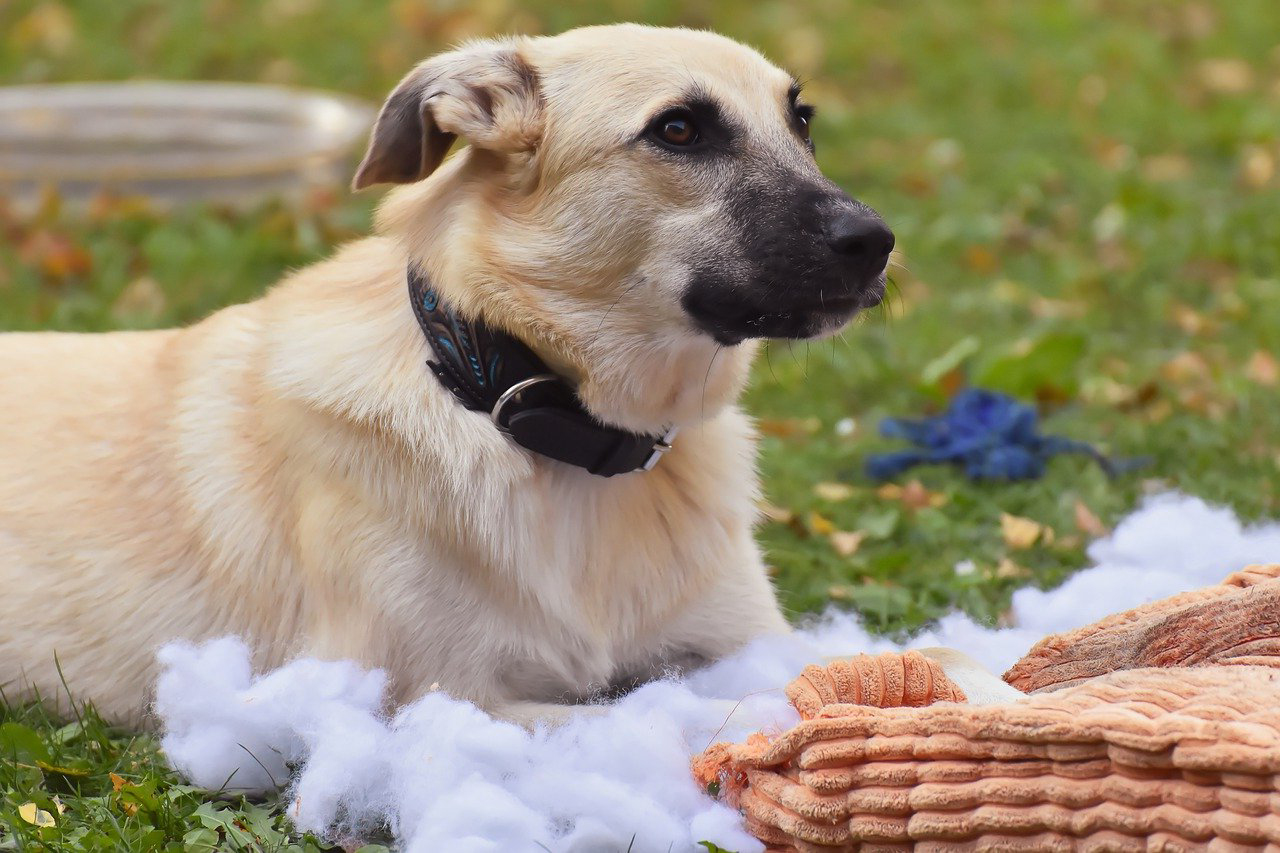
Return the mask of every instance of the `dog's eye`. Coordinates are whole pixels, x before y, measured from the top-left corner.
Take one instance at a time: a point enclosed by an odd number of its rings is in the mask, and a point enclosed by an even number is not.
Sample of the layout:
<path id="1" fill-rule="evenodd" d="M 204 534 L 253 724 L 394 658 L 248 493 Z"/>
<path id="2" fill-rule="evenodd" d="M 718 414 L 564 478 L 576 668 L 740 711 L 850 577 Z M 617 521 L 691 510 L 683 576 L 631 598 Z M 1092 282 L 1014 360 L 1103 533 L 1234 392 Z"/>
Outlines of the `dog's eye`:
<path id="1" fill-rule="evenodd" d="M 673 110 L 659 116 L 651 126 L 651 133 L 660 141 L 670 146 L 685 147 L 696 144 L 700 139 L 700 133 L 691 115 L 686 110 Z"/>
<path id="2" fill-rule="evenodd" d="M 814 147 L 814 143 L 811 137 L 811 131 L 810 127 L 815 111 L 812 106 L 800 104 L 795 106 L 795 117 L 797 133 L 805 143 L 812 150 Z"/>

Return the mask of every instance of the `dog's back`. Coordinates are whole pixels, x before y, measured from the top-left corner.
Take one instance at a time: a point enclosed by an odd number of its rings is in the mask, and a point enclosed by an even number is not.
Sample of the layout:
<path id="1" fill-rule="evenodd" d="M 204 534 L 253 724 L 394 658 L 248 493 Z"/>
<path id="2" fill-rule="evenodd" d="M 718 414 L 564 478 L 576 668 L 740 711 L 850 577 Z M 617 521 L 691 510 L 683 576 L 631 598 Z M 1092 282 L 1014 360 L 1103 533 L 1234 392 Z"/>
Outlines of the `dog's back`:
<path id="1" fill-rule="evenodd" d="M 151 596 L 168 594 L 164 578 L 136 570 L 180 557 L 181 539 L 153 535 L 157 527 L 182 528 L 168 487 L 170 456 L 158 443 L 167 435 L 158 425 L 172 416 L 172 360 L 176 332 L 96 334 L 0 334 L 0 393 L 7 402 L 0 416 L 0 588 L 5 589 L 0 647 L 0 671 L 4 677 L 8 696 L 22 696 L 31 686 L 50 699 L 61 693 L 53 654 L 95 694 L 112 693 L 112 682 L 134 690 L 135 660 L 112 660 L 112 649 L 128 648 L 112 640 L 121 631 L 138 630 L 132 614 L 147 607 Z M 175 553 L 153 553 L 168 545 Z"/>

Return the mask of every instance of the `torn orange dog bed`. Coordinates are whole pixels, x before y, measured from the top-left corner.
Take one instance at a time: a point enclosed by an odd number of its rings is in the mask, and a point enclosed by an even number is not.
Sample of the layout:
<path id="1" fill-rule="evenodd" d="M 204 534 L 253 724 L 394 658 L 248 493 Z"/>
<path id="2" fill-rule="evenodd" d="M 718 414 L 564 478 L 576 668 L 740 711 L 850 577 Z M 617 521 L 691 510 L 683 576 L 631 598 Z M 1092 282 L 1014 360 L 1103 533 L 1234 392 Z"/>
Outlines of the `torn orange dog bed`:
<path id="1" fill-rule="evenodd" d="M 1018 701 L 975 707 L 936 662 L 916 652 L 859 658 L 808 669 L 786 689 L 803 722 L 775 737 L 756 734 L 743 743 L 716 743 L 694 761 L 695 776 L 739 808 L 750 830 L 773 850 L 811 853 L 862 849 L 1105 850 L 1264 849 L 1280 844 L 1280 667 L 1280 566 L 1252 567 L 1217 586 L 1154 603 L 1040 643 L 1004 677 L 1018 689 L 1038 691 Z"/>

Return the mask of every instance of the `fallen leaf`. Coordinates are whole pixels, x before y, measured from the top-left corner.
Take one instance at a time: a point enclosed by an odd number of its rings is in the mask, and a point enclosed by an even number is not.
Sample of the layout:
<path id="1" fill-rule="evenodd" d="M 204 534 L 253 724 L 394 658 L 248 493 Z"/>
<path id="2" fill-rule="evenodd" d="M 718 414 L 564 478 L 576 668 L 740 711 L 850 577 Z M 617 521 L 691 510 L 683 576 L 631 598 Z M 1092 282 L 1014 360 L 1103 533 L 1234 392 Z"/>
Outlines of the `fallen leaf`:
<path id="1" fill-rule="evenodd" d="M 1182 9 L 1182 33 L 1187 37 L 1193 40 L 1201 40 L 1211 35 L 1217 27 L 1217 13 L 1212 4 L 1204 3 L 1188 3 Z"/>
<path id="2" fill-rule="evenodd" d="M 1215 324 L 1201 313 L 1182 303 L 1175 303 L 1171 310 L 1172 318 L 1175 324 L 1185 333 L 1192 336 L 1197 336 L 1215 331 Z"/>
<path id="3" fill-rule="evenodd" d="M 1184 155 L 1173 153 L 1167 153 L 1150 156 L 1144 159 L 1141 165 L 1141 170 L 1144 178 L 1153 183 L 1161 183 L 1181 180 L 1187 178 L 1192 173 L 1192 162 Z"/>
<path id="4" fill-rule="evenodd" d="M 1027 569 L 1017 564 L 1008 558 L 1004 558 L 1000 562 L 996 569 L 996 577 L 1004 579 L 1017 578 L 1025 578 L 1031 576 L 1031 572 Z"/>
<path id="5" fill-rule="evenodd" d="M 1077 319 L 1083 317 L 1088 311 L 1087 306 L 1083 303 L 1034 295 L 1029 302 L 1028 307 L 1032 315 L 1039 319 L 1056 319 L 1060 318 Z"/>
<path id="6" fill-rule="evenodd" d="M 875 493 L 880 499 L 900 502 L 905 507 L 912 510 L 927 508 L 934 508 L 944 505 L 948 500 L 948 496 L 942 493 L 929 491 L 919 479 L 908 482 L 904 487 L 891 483 L 880 486 Z"/>
<path id="7" fill-rule="evenodd" d="M 901 489 L 900 501 L 906 508 L 914 510 L 939 507 L 945 504 L 949 498 L 944 494 L 930 491 L 918 480 L 911 480 Z"/>
<path id="8" fill-rule="evenodd" d="M 965 250 L 963 258 L 966 265 L 975 272 L 986 274 L 994 272 L 998 266 L 998 259 L 995 253 L 986 246 L 978 245 L 972 245 Z"/>
<path id="9" fill-rule="evenodd" d="M 1280 382 L 1280 362 L 1270 353 L 1264 350 L 1257 350 L 1253 354 L 1246 366 L 1245 373 L 1246 377 L 1258 384 L 1270 387 Z"/>
<path id="10" fill-rule="evenodd" d="M 1079 395 L 1082 400 L 1090 403 L 1108 405 L 1120 407 L 1130 403 L 1135 397 L 1135 389 L 1105 376 L 1091 376 L 1082 381 Z"/>
<path id="11" fill-rule="evenodd" d="M 166 308 L 167 302 L 165 295 L 156 281 L 151 276 L 143 276 L 136 279 L 124 288 L 112 306 L 112 316 L 119 321 L 139 317 L 158 318 Z"/>
<path id="12" fill-rule="evenodd" d="M 826 501 L 837 502 L 847 500 L 855 494 L 855 489 L 847 484 L 835 482 L 819 482 L 813 488 L 816 495 Z"/>
<path id="13" fill-rule="evenodd" d="M 1112 202 L 1101 209 L 1093 221 L 1092 226 L 1095 239 L 1099 242 L 1105 242 L 1113 240 L 1119 237 L 1124 228 L 1127 217 L 1124 209 L 1118 202 Z"/>
<path id="14" fill-rule="evenodd" d="M 91 775 L 91 770 L 81 767 L 70 767 L 57 765 L 37 759 L 34 762 L 37 767 L 44 771 L 70 777 L 87 777 Z"/>
<path id="15" fill-rule="evenodd" d="M 945 138 L 939 138 L 930 143 L 925 153 L 926 159 L 933 165 L 941 169 L 951 169 L 963 162 L 964 152 L 962 147 L 955 139 Z"/>
<path id="16" fill-rule="evenodd" d="M 1175 356 L 1164 364 L 1160 370 L 1162 376 L 1167 380 L 1178 383 L 1185 383 L 1192 380 L 1207 379 L 1211 374 L 1211 369 L 1205 357 L 1197 352 L 1185 351 Z"/>
<path id="17" fill-rule="evenodd" d="M 887 483 L 877 488 L 876 492 L 876 496 L 883 500 L 899 500 L 902 493 L 902 487 L 893 483 Z"/>
<path id="18" fill-rule="evenodd" d="M 1254 76 L 1252 67 L 1244 60 L 1236 57 L 1204 59 L 1197 68 L 1198 76 L 1203 86 L 1211 92 L 1222 94 L 1239 94 L 1247 91 L 1253 86 Z"/>
<path id="19" fill-rule="evenodd" d="M 841 557 L 848 557 L 855 554 L 866 537 L 866 533 L 841 531 L 837 530 L 828 535 L 833 548 Z"/>
<path id="20" fill-rule="evenodd" d="M 1081 79 L 1077 87 L 1077 96 L 1082 103 L 1088 106 L 1096 107 L 1107 97 L 1107 84 L 1105 78 L 1097 74 L 1090 74 Z"/>
<path id="21" fill-rule="evenodd" d="M 929 197 L 935 194 L 937 187 L 937 182 L 929 175 L 919 172 L 909 172 L 899 177 L 896 184 L 902 191 L 917 197 Z"/>
<path id="22" fill-rule="evenodd" d="M 1063 551 L 1071 551 L 1078 550 L 1084 546 L 1084 540 L 1080 535 L 1074 534 L 1068 534 L 1057 538 L 1056 543 L 1057 547 Z"/>
<path id="23" fill-rule="evenodd" d="M 1074 517 L 1077 528 L 1087 535 L 1098 538 L 1108 535 L 1110 531 L 1092 510 L 1082 500 L 1077 500 L 1074 509 Z"/>
<path id="24" fill-rule="evenodd" d="M 1216 390 L 1206 386 L 1191 388 L 1185 388 L 1178 394 L 1178 402 L 1188 410 L 1218 421 L 1224 419 L 1231 405 L 1216 394 Z"/>
<path id="25" fill-rule="evenodd" d="M 1275 160 L 1269 151 L 1261 146 L 1251 145 L 1244 148 L 1241 159 L 1241 180 L 1248 188 L 1259 189 L 1269 184 L 1276 172 Z"/>
<path id="26" fill-rule="evenodd" d="M 1149 423 L 1155 424 L 1160 423 L 1168 419 L 1173 413 L 1173 407 L 1171 402 L 1166 399 L 1161 399 L 1156 401 L 1145 409 L 1145 420 Z"/>
<path id="27" fill-rule="evenodd" d="M 827 590 L 829 598 L 840 600 L 848 599 L 850 596 L 850 591 L 846 586 L 834 585 Z"/>
<path id="28" fill-rule="evenodd" d="M 139 804 L 133 799 L 124 797 L 119 797 L 119 803 L 120 807 L 126 815 L 132 816 L 136 814 L 139 808 Z M 114 792 L 118 794 L 127 787 L 133 784 L 118 774 L 111 772 L 109 776 Z"/>
<path id="29" fill-rule="evenodd" d="M 937 389 L 947 398 L 953 397 L 966 387 L 968 383 L 966 372 L 958 368 L 943 375 L 936 385 Z"/>
<path id="30" fill-rule="evenodd" d="M 12 38 L 19 46 L 26 47 L 38 46 L 52 55 L 64 55 L 69 51 L 76 41 L 75 17 L 62 3 L 52 2 L 39 3 L 30 13 L 13 24 Z"/>
<path id="31" fill-rule="evenodd" d="M 1014 549 L 1023 549 L 1030 548 L 1045 535 L 1046 527 L 1033 520 L 1004 513 L 1000 519 L 1002 535 L 1006 545 Z"/>
<path id="32" fill-rule="evenodd" d="M 828 519 L 816 512 L 809 513 L 808 523 L 809 529 L 814 533 L 820 535 L 829 535 L 837 531 L 835 525 Z"/>
<path id="33" fill-rule="evenodd" d="M 42 828 L 52 827 L 56 825 L 56 821 L 51 813 L 40 808 L 33 802 L 29 802 L 19 806 L 18 811 L 19 817 L 27 823 Z"/>
<path id="34" fill-rule="evenodd" d="M 87 251 L 73 243 L 67 236 L 44 230 L 32 232 L 20 248 L 19 256 L 26 263 L 36 267 L 48 278 L 61 280 L 74 275 L 84 275 L 90 271 L 92 264 L 91 257 Z"/>

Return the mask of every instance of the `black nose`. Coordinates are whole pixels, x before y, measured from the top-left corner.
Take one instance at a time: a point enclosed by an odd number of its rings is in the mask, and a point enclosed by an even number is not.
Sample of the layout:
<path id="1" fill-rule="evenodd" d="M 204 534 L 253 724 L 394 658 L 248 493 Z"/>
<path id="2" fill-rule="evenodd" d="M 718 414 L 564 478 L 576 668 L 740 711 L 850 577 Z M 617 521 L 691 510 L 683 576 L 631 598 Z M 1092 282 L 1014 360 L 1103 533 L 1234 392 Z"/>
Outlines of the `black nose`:
<path id="1" fill-rule="evenodd" d="M 878 274 L 883 268 L 895 244 L 894 234 L 874 211 L 866 208 L 845 208 L 833 215 L 825 224 L 824 235 L 831 249 L 866 268 L 869 274 Z"/>

